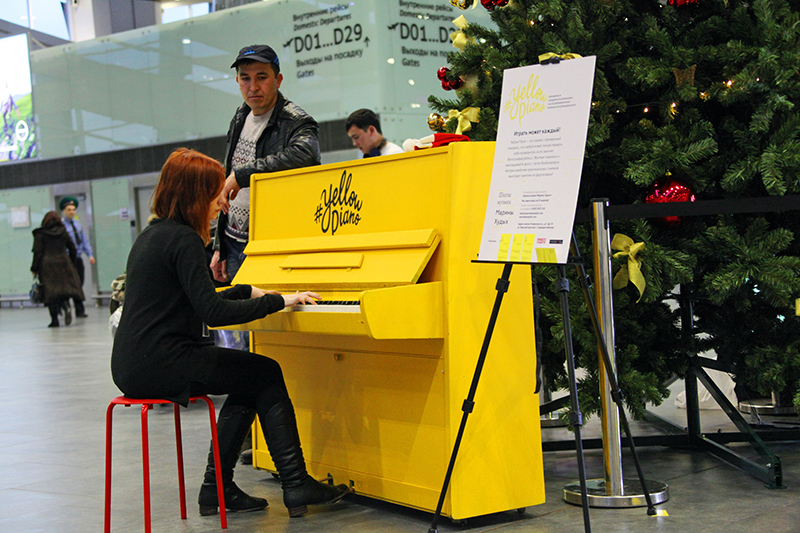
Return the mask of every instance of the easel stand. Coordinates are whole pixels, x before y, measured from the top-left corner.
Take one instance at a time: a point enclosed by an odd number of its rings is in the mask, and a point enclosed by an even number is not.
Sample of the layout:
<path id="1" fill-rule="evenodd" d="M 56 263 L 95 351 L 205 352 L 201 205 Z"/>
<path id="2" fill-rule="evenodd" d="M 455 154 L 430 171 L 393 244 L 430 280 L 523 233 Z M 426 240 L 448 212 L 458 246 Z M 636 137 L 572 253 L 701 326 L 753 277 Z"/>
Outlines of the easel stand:
<path id="1" fill-rule="evenodd" d="M 558 277 L 556 288 L 560 295 L 562 314 L 562 321 L 564 332 L 565 354 L 568 374 L 571 403 L 570 424 L 572 425 L 575 438 L 576 451 L 579 473 L 580 497 L 583 513 L 585 532 L 591 533 L 591 528 L 589 512 L 589 503 L 581 429 L 583 424 L 582 413 L 580 412 L 576 379 L 569 309 L 569 282 L 566 275 L 566 269 L 564 265 L 557 265 Z"/>
<path id="2" fill-rule="evenodd" d="M 508 290 L 510 275 L 513 263 L 505 263 L 502 274 L 496 285 L 497 293 L 487 329 L 478 359 L 468 395 L 462 406 L 462 417 L 450 459 L 429 533 L 438 533 L 438 523 L 468 418 L 474 407 L 474 399 L 502 301 L 505 294 Z M 565 273 L 565 266 L 558 265 L 560 278 L 559 286 L 562 296 L 562 309 L 564 313 L 565 343 L 569 374 L 571 383 L 570 390 L 572 405 L 571 422 L 574 428 L 579 471 L 582 486 L 585 532 L 591 533 L 588 499 L 586 491 L 586 477 L 580 430 L 582 423 L 582 417 L 579 407 L 574 368 L 574 356 L 572 350 L 571 329 L 569 321 L 568 293 L 569 285 Z"/>
<path id="3" fill-rule="evenodd" d="M 569 382 L 571 410 L 570 421 L 575 437 L 575 446 L 579 472 L 580 500 L 583 511 L 585 533 L 591 533 L 589 494 L 587 483 L 581 431 L 583 420 L 579 405 L 569 309 L 569 281 L 566 274 L 566 265 L 557 264 L 558 278 L 556 282 L 556 289 L 560 296 L 565 344 L 565 352 Z M 502 275 L 496 285 L 497 293 L 467 398 L 462 405 L 462 417 L 431 526 L 427 533 L 438 533 L 438 523 L 468 418 L 475 405 L 474 399 L 504 294 L 508 291 L 510 275 L 513 263 L 505 263 Z M 579 261 L 575 263 L 578 271 L 581 286 L 588 305 L 606 371 L 606 375 L 611 387 L 611 396 L 619 409 L 620 419 L 627 436 L 639 479 L 639 486 L 646 502 L 648 516 L 653 516 L 657 514 L 647 486 L 626 416 L 622 404 L 622 397 L 613 371 L 606 343 L 602 339 L 599 321 L 590 290 L 591 286 L 580 258 L 579 251 L 573 234 L 572 250 Z"/>

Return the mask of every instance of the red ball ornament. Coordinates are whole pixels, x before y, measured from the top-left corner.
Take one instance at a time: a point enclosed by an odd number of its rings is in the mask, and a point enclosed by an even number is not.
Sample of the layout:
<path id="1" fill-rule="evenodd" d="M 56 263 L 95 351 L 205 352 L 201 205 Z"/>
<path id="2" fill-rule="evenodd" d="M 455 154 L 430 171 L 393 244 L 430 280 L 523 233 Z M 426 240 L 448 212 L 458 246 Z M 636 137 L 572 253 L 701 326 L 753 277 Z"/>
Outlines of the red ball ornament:
<path id="1" fill-rule="evenodd" d="M 669 5 L 680 7 L 686 5 L 691 4 L 695 4 L 699 1 L 697 0 L 668 0 Z"/>
<path id="2" fill-rule="evenodd" d="M 452 80 L 447 82 L 448 84 L 448 90 L 456 90 L 460 89 L 463 85 L 464 83 L 462 79 L 460 78 L 455 79 L 457 80 Z"/>
<path id="3" fill-rule="evenodd" d="M 504 7 L 508 4 L 509 0 L 495 0 L 494 4 L 496 8 L 497 7 Z"/>
<path id="4" fill-rule="evenodd" d="M 694 192 L 687 185 L 680 181 L 672 178 L 669 172 L 664 179 L 658 181 L 653 184 L 645 199 L 645 203 L 662 203 L 687 202 L 694 202 L 696 198 Z M 668 225 L 677 225 L 681 223 L 681 218 L 676 216 L 662 218 Z"/>
<path id="5" fill-rule="evenodd" d="M 496 4 L 496 0 L 480 0 L 483 7 L 490 11 L 494 8 Z"/>
<path id="6" fill-rule="evenodd" d="M 446 81 L 446 76 L 449 70 L 447 67 L 440 67 L 437 71 L 437 78 L 442 82 Z"/>

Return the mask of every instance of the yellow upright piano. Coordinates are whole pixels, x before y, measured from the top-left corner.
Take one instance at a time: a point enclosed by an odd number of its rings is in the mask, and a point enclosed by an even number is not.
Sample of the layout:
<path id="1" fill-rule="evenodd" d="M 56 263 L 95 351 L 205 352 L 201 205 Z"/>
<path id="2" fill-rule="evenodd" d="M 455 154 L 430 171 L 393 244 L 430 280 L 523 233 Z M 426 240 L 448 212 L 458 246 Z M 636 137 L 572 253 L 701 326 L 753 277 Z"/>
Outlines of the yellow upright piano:
<path id="1" fill-rule="evenodd" d="M 310 474 L 352 486 L 358 494 L 428 511 L 435 510 L 495 296 L 502 265 L 471 263 L 477 258 L 492 169 L 494 143 L 456 143 L 442 148 L 254 176 L 251 185 L 250 241 L 246 249 L 247 258 L 233 282 L 282 291 L 313 290 L 323 295 L 322 306 L 296 306 L 237 328 L 252 331 L 253 351 L 279 360 L 295 407 L 302 444 Z M 538 397 L 534 392 L 536 383 L 530 268 L 519 266 L 512 270 L 510 291 L 505 295 L 442 512 L 455 520 L 531 506 L 545 502 Z M 252 456 L 256 469 L 274 469 L 259 427 Z"/>

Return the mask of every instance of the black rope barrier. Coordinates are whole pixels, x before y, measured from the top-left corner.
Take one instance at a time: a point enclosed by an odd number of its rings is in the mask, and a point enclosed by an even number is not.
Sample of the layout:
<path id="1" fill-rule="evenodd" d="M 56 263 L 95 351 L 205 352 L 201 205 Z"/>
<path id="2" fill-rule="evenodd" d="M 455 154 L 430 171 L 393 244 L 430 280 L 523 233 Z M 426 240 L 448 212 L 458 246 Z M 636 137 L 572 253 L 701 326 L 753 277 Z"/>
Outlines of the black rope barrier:
<path id="1" fill-rule="evenodd" d="M 769 196 L 771 197 L 742 198 L 688 202 L 611 205 L 607 208 L 606 215 L 607 220 L 618 220 L 648 218 L 658 218 L 680 216 L 701 216 L 727 214 L 735 214 L 800 210 L 800 196 Z M 592 219 L 592 208 L 582 208 L 576 210 L 575 223 L 590 223 Z"/>

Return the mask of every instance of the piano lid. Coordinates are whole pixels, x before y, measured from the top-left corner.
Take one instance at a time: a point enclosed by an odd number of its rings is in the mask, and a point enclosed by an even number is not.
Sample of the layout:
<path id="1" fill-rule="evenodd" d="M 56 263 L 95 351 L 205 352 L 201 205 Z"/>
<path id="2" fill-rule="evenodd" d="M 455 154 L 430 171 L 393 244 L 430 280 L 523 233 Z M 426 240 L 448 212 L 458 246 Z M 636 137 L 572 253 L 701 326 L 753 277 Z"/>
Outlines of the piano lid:
<path id="1" fill-rule="evenodd" d="M 234 280 L 236 284 L 249 284 L 271 289 L 354 290 L 405 285 L 416 283 L 434 252 L 441 239 L 435 229 L 397 231 L 330 236 L 319 236 L 253 241 L 249 243 L 245 251 L 247 257 Z"/>

